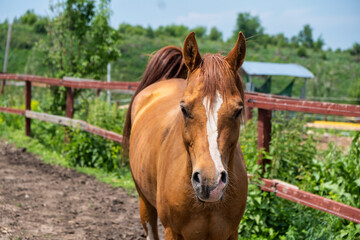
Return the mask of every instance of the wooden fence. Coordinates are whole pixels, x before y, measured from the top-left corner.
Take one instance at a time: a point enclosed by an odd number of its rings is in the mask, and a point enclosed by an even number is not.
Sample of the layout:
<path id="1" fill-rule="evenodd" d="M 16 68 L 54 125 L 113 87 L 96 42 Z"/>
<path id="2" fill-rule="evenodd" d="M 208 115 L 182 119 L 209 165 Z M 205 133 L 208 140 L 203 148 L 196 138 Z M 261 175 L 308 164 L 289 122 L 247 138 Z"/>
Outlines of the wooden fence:
<path id="1" fill-rule="evenodd" d="M 64 79 L 48 78 L 36 76 L 12 74 L 0 74 L 0 80 L 10 80 L 25 81 L 25 110 L 0 107 L 0 112 L 22 115 L 25 117 L 25 129 L 26 135 L 31 136 L 31 118 L 67 126 L 77 127 L 83 130 L 120 143 L 122 142 L 122 136 L 118 134 L 89 124 L 84 121 L 72 119 L 73 115 L 73 105 L 74 101 L 73 88 L 96 89 L 103 89 L 135 91 L 139 84 L 136 82 L 99 82 L 88 80 Z M 246 106 L 252 108 L 258 108 L 258 148 L 263 148 L 268 151 L 270 146 L 271 134 L 271 118 L 273 110 L 291 111 L 341 116 L 356 117 L 360 117 L 360 106 L 302 100 L 266 94 L 262 94 L 250 92 L 246 92 L 245 95 Z M 360 209 L 355 208 L 335 201 L 300 190 L 296 187 L 278 180 L 265 179 L 261 179 L 264 184 L 260 188 L 265 191 L 274 192 L 279 197 L 317 209 L 360 224 Z M 67 98 L 66 107 L 66 117 L 50 115 L 31 111 L 31 91 L 32 83 L 40 83 L 66 87 Z M 268 162 L 259 159 L 258 164 L 264 164 Z"/>
<path id="2" fill-rule="evenodd" d="M 271 137 L 271 124 L 272 112 L 273 110 L 282 111 L 291 111 L 308 113 L 330 115 L 352 117 L 360 118 L 360 105 L 355 105 L 341 104 L 322 102 L 310 101 L 274 95 L 251 92 L 247 92 L 245 95 L 245 103 L 248 108 L 258 108 L 258 149 L 264 149 L 269 152 Z M 260 157 L 257 164 L 267 164 L 269 161 Z"/>

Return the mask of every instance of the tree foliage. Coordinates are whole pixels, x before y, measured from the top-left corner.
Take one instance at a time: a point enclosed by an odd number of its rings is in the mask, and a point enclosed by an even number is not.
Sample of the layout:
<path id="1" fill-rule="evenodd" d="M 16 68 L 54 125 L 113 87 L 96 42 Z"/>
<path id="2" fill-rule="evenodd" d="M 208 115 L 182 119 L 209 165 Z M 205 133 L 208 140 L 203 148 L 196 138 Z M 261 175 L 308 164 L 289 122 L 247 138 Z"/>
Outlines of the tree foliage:
<path id="1" fill-rule="evenodd" d="M 325 42 L 322 36 L 321 35 L 316 39 L 318 40 L 314 41 L 313 36 L 313 31 L 312 27 L 308 24 L 304 25 L 302 30 L 299 32 L 298 36 L 293 39 L 298 42 L 298 44 L 302 45 L 303 47 L 315 49 L 313 50 L 317 51 L 322 50 L 322 49 L 325 44 Z"/>
<path id="2" fill-rule="evenodd" d="M 19 22 L 23 24 L 32 25 L 34 25 L 38 19 L 38 17 L 34 12 L 34 10 L 27 10 L 26 13 L 19 18 Z"/>
<path id="3" fill-rule="evenodd" d="M 15 19 L 14 22 L 16 24 L 22 25 L 26 25 L 31 27 L 34 29 L 35 33 L 44 34 L 46 33 L 46 26 L 48 25 L 49 19 L 46 17 L 45 17 L 35 14 L 34 10 L 30 9 L 32 10 L 27 10 L 19 19 Z"/>
<path id="4" fill-rule="evenodd" d="M 212 27 L 209 34 L 209 39 L 213 41 L 221 41 L 222 37 L 222 33 L 215 27 Z"/>
<path id="5" fill-rule="evenodd" d="M 61 78 L 65 76 L 78 77 L 86 77 L 98 79 L 105 75 L 108 63 L 117 59 L 121 55 L 116 45 L 120 39 L 120 34 L 111 28 L 109 24 L 110 12 L 108 8 L 109 4 L 109 0 L 101 0 L 97 6 L 94 0 L 68 0 L 51 6 L 51 10 L 54 16 L 49 23 L 48 30 L 48 35 L 46 39 L 41 41 L 37 44 L 37 59 L 40 60 L 40 65 L 46 65 L 52 72 L 49 74 Z M 64 88 L 52 87 L 55 98 L 51 107 L 50 111 L 56 114 L 61 114 L 65 109 L 65 92 Z"/>
<path id="6" fill-rule="evenodd" d="M 106 73 L 106 66 L 108 62 L 116 60 L 121 53 L 115 47 L 120 38 L 119 33 L 111 28 L 109 24 L 110 13 L 108 8 L 109 0 L 101 0 L 97 8 L 94 0 L 82 0 L 78 1 L 72 0 L 67 1 L 56 4 L 51 7 L 52 12 L 55 14 L 54 18 L 50 21 L 48 29 L 48 38 L 44 41 L 40 41 L 37 47 L 38 50 L 43 53 L 43 63 L 52 69 L 54 75 L 60 78 L 64 76 L 89 77 L 98 79 Z"/>
<path id="7" fill-rule="evenodd" d="M 199 38 L 205 38 L 206 36 L 206 31 L 207 31 L 206 27 L 200 26 L 198 27 L 196 27 L 190 30 L 190 31 L 194 31 L 196 33 L 196 37 Z"/>
<path id="8" fill-rule="evenodd" d="M 350 54 L 353 55 L 360 55 L 360 44 L 358 43 L 354 43 L 351 49 L 350 50 Z"/>
<path id="9" fill-rule="evenodd" d="M 146 29 L 139 25 L 132 26 L 132 25 L 125 23 L 123 23 L 119 25 L 118 30 L 119 33 L 127 35 L 145 35 L 146 33 Z"/>
<path id="10" fill-rule="evenodd" d="M 255 16 L 251 16 L 249 12 L 244 12 L 246 13 L 239 13 L 236 22 L 236 24 L 234 32 L 234 38 L 237 38 L 239 32 L 242 31 L 246 38 L 251 37 L 260 34 L 262 34 L 264 29 L 261 25 L 259 17 Z"/>
<path id="11" fill-rule="evenodd" d="M 189 28 L 183 25 L 179 25 L 171 24 L 173 25 L 161 26 L 156 30 L 156 35 L 158 36 L 163 35 L 161 36 L 176 37 L 185 38 L 189 32 Z"/>
<path id="12" fill-rule="evenodd" d="M 301 44 L 306 47 L 313 48 L 314 40 L 313 42 L 312 30 L 311 26 L 308 24 L 307 23 L 299 33 L 298 35 L 298 39 Z"/>

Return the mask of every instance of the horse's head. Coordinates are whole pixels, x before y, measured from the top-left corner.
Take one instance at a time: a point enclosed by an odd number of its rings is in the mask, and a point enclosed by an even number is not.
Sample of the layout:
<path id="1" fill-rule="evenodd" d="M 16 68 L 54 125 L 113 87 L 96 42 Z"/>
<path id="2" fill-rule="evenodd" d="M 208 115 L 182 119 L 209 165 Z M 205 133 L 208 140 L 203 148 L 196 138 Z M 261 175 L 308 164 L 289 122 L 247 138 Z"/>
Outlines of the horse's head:
<path id="1" fill-rule="evenodd" d="M 190 33 L 185 40 L 183 50 L 183 55 L 185 63 L 188 68 L 187 86 L 182 99 L 180 103 L 180 107 L 183 115 L 183 137 L 186 148 L 188 152 L 192 168 L 191 182 L 197 197 L 200 201 L 207 202 L 215 202 L 221 200 L 229 181 L 229 172 L 232 169 L 233 159 L 238 141 L 242 111 L 244 107 L 244 95 L 242 83 L 239 75 L 237 71 L 244 61 L 246 49 L 246 41 L 244 35 L 240 32 L 237 42 L 235 46 L 226 57 L 216 54 L 207 54 L 202 57 L 200 55 L 194 33 Z"/>

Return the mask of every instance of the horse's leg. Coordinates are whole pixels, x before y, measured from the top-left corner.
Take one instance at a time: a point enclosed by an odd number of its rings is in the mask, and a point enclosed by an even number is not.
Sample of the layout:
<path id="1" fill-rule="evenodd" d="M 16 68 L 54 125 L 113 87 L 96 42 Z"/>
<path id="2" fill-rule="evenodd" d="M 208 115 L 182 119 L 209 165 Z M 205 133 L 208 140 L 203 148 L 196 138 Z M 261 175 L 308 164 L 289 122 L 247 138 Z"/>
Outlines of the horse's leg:
<path id="1" fill-rule="evenodd" d="M 157 222 L 157 213 L 155 208 L 144 198 L 140 192 L 139 193 L 139 198 L 140 214 L 141 220 L 143 227 L 145 230 L 147 238 L 145 239 L 150 240 L 159 240 Z"/>
<path id="2" fill-rule="evenodd" d="M 176 234 L 169 228 L 165 228 L 165 240 L 183 240 L 183 238 L 177 234 Z"/>
<path id="3" fill-rule="evenodd" d="M 228 239 L 229 240 L 237 240 L 238 238 L 238 231 L 237 230 L 232 234 L 231 235 Z"/>

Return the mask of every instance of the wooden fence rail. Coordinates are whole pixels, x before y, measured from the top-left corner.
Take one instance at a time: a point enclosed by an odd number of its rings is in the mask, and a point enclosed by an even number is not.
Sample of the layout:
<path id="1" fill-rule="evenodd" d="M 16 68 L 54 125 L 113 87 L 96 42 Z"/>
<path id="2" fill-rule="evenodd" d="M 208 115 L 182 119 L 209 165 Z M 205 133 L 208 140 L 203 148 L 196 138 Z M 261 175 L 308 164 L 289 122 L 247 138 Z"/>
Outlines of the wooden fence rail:
<path id="1" fill-rule="evenodd" d="M 0 74 L 0 79 L 5 80 L 12 80 L 21 81 L 34 82 L 46 84 L 50 85 L 61 86 L 72 88 L 91 89 L 112 89 L 127 90 L 131 90 L 135 91 L 139 84 L 138 82 L 107 82 L 95 81 L 89 80 L 79 81 L 75 79 L 72 80 L 68 79 L 64 79 L 50 78 L 38 76 L 29 75 L 15 74 Z"/>
<path id="2" fill-rule="evenodd" d="M 26 110 L 13 109 L 4 107 L 0 107 L 0 112 L 4 112 L 18 115 L 22 115 L 26 117 L 26 118 L 39 120 L 69 127 L 77 128 L 102 137 L 106 139 L 111 140 L 117 142 L 121 144 L 122 142 L 122 135 L 118 134 L 96 126 L 90 124 L 82 120 L 76 120 L 71 118 L 53 115 Z"/>
<path id="3" fill-rule="evenodd" d="M 299 112 L 319 114 L 328 115 L 345 116 L 352 117 L 360 117 L 360 105 L 341 104 L 322 102 L 311 101 L 279 96 L 275 95 L 255 93 L 253 92 L 247 92 L 245 95 L 245 102 L 248 107 L 258 108 L 268 110 L 293 111 Z"/>
<path id="4" fill-rule="evenodd" d="M 4 107 L 0 107 L 0 112 L 22 115 L 25 117 L 25 128 L 27 136 L 31 136 L 31 119 L 36 119 L 66 126 L 79 128 L 86 131 L 120 143 L 122 142 L 122 136 L 116 133 L 91 125 L 84 121 L 72 119 L 73 115 L 73 103 L 74 101 L 73 88 L 96 89 L 112 89 L 123 90 L 129 92 L 135 91 L 139 84 L 138 82 L 98 82 L 85 80 L 48 78 L 37 76 L 13 74 L 0 74 L 0 80 L 10 80 L 25 81 L 25 110 L 15 109 Z M 259 109 L 258 124 L 258 148 L 263 148 L 268 151 L 270 146 L 271 134 L 271 118 L 273 110 L 292 111 L 320 114 L 355 117 L 360 117 L 360 106 L 310 101 L 296 99 L 272 95 L 247 92 L 245 94 L 245 106 Z M 300 190 L 296 187 L 278 180 L 265 179 L 261 179 L 264 184 L 259 187 L 265 191 L 274 192 L 279 197 L 311 207 L 360 224 L 360 209 L 355 208 L 335 201 Z M 32 83 L 39 83 L 66 87 L 67 98 L 66 117 L 58 116 L 31 111 L 31 91 Z M 258 164 L 263 164 L 270 162 L 259 158 Z"/>
<path id="5" fill-rule="evenodd" d="M 336 216 L 343 218 L 356 223 L 360 225 L 360 209 L 355 208 L 314 194 L 305 191 L 299 190 L 299 188 L 295 186 L 279 180 L 262 178 L 263 185 L 259 185 L 260 189 L 264 191 L 275 193 L 278 197 L 286 199 L 318 210 L 329 213 Z M 252 176 L 248 174 L 248 178 L 252 181 Z"/>

